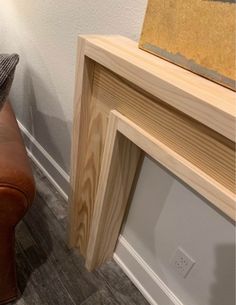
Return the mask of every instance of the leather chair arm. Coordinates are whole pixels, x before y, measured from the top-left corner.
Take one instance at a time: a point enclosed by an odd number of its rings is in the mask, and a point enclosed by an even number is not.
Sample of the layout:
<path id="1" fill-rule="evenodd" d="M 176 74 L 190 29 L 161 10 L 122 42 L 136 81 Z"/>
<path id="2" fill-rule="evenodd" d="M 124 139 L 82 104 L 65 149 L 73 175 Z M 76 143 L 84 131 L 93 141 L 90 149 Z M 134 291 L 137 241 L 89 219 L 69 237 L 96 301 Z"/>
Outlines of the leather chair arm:
<path id="1" fill-rule="evenodd" d="M 12 190 L 14 194 L 16 190 L 22 194 L 23 194 L 26 200 L 26 204 L 29 205 L 32 203 L 35 193 L 35 186 L 31 168 L 26 152 L 25 148 L 16 119 L 11 107 L 10 103 L 6 103 L 0 113 L 0 205 L 4 202 L 4 198 L 7 187 L 8 191 Z"/>

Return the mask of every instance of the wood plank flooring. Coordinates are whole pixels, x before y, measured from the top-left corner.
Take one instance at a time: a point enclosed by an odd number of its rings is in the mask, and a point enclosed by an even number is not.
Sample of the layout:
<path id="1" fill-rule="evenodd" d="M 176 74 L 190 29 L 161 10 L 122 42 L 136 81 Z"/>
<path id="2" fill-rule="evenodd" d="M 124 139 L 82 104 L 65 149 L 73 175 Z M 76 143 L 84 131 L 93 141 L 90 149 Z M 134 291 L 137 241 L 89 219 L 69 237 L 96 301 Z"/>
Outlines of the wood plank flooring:
<path id="1" fill-rule="evenodd" d="M 67 209 L 67 204 L 42 173 L 34 165 L 34 170 L 37 187 L 37 192 L 35 200 L 30 210 L 22 222 L 18 225 L 16 235 L 16 252 L 19 289 L 21 292 L 21 296 L 16 302 L 10 303 L 17 305 L 117 305 L 148 305 L 148 303 L 123 272 L 116 263 L 112 260 L 102 266 L 102 267 L 91 273 L 86 270 L 84 266 L 84 259 L 76 253 L 68 248 L 66 239 Z"/>

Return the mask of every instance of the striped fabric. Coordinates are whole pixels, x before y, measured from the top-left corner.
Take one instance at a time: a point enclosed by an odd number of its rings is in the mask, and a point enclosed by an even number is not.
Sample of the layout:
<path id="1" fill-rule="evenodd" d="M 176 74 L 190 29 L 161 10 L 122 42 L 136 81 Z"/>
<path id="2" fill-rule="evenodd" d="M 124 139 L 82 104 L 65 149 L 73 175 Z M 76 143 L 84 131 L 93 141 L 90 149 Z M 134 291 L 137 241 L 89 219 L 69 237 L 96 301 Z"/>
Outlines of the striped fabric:
<path id="1" fill-rule="evenodd" d="M 0 54 L 0 111 L 5 102 L 10 90 L 14 76 L 15 68 L 19 60 L 19 56 L 16 54 L 9 55 L 5 54 Z"/>

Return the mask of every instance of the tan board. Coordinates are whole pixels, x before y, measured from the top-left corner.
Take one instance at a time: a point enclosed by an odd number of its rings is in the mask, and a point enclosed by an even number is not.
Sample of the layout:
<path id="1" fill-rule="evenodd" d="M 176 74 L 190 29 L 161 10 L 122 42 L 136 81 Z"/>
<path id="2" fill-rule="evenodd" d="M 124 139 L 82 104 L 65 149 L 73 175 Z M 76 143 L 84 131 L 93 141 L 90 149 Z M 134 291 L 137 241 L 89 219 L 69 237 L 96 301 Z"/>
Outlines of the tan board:
<path id="1" fill-rule="evenodd" d="M 139 46 L 143 49 L 168 60 L 196 73 L 223 85 L 236 91 L 236 0 L 193 0 L 189 1 L 183 0 L 149 0 L 142 33 Z"/>
<path id="2" fill-rule="evenodd" d="M 122 36 L 80 36 L 78 50 L 74 112 L 71 165 L 69 238 L 71 247 L 78 248 L 81 254 L 85 256 L 87 269 L 94 269 L 112 256 L 124 216 L 129 203 L 129 197 L 135 186 L 135 176 L 139 171 L 142 154 L 147 153 L 202 196 L 208 200 L 221 215 L 226 215 L 236 222 L 235 179 L 235 132 L 236 110 L 236 93 L 230 90 L 155 56 L 138 48 L 137 43 Z"/>

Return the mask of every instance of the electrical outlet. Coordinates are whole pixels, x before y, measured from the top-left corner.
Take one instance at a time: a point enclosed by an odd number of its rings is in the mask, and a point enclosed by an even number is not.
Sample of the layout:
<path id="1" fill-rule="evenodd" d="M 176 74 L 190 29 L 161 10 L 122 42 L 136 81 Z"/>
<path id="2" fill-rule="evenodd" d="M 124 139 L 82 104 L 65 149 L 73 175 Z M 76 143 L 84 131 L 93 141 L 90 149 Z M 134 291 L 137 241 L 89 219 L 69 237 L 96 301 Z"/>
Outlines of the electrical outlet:
<path id="1" fill-rule="evenodd" d="M 193 267 L 195 263 L 195 262 L 183 249 L 179 248 L 178 248 L 175 253 L 171 260 L 171 264 L 174 269 L 185 279 Z"/>

